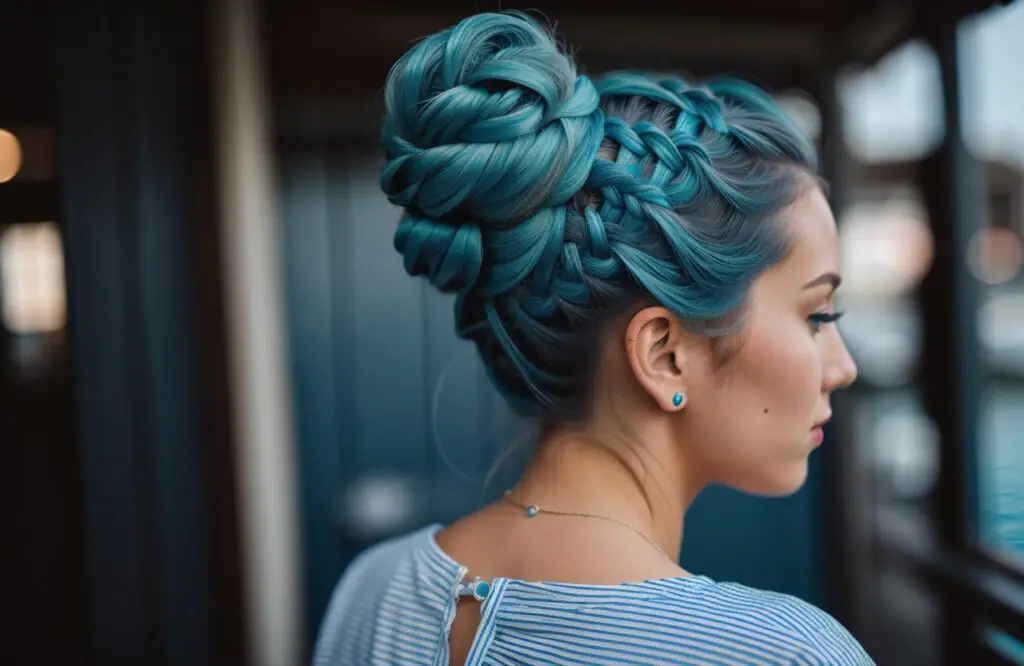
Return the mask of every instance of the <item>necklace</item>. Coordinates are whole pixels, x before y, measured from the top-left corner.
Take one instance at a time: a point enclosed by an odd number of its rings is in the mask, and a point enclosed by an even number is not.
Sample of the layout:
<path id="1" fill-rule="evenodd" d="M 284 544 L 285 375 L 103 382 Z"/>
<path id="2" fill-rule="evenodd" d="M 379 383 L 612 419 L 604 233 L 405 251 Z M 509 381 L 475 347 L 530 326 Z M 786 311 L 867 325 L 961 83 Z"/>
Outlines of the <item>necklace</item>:
<path id="1" fill-rule="evenodd" d="M 573 517 L 595 518 L 615 523 L 632 531 L 643 539 L 666 558 L 672 560 L 664 550 L 648 536 L 635 527 L 621 520 L 608 516 L 584 512 L 559 511 L 548 509 L 543 509 L 534 504 L 522 504 L 512 498 L 512 489 L 505 491 L 504 500 L 523 510 L 524 514 L 527 518 L 533 518 L 540 514 L 559 515 Z"/>

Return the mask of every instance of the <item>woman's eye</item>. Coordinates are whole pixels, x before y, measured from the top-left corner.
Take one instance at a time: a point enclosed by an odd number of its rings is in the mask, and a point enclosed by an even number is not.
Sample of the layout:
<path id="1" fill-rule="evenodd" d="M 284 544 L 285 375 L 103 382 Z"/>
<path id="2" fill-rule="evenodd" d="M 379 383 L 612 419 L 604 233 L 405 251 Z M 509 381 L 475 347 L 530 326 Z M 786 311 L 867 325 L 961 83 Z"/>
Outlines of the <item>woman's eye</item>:
<path id="1" fill-rule="evenodd" d="M 826 312 L 814 313 L 808 319 L 810 325 L 813 333 L 818 333 L 823 325 L 836 322 L 842 317 L 843 313 L 841 312 L 830 313 Z"/>

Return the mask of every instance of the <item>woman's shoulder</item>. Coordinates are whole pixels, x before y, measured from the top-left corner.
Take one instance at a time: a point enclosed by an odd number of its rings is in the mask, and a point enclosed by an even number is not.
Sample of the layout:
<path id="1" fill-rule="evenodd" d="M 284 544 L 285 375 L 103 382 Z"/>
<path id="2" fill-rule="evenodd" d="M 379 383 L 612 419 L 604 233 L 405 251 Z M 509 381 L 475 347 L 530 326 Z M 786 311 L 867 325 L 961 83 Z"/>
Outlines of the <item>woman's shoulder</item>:
<path id="1" fill-rule="evenodd" d="M 693 583 L 670 581 L 659 586 L 666 609 L 672 609 L 682 622 L 704 622 L 708 629 L 739 645 L 747 644 L 753 649 L 765 650 L 778 660 L 771 663 L 793 663 L 838 666 L 866 666 L 874 663 L 860 644 L 845 627 L 826 611 L 798 597 L 730 582 L 716 582 L 698 575 L 700 593 L 695 595 Z"/>
<path id="2" fill-rule="evenodd" d="M 319 627 L 313 658 L 314 665 L 366 663 L 374 647 L 376 623 L 396 606 L 402 606 L 405 635 L 416 639 L 423 654 L 433 653 L 437 639 L 437 626 L 442 626 L 447 601 L 445 596 L 460 573 L 458 565 L 440 558 L 429 549 L 430 535 L 436 528 L 430 527 L 394 536 L 365 549 L 346 566 L 335 585 Z M 429 661 L 428 657 L 417 655 L 416 663 Z"/>

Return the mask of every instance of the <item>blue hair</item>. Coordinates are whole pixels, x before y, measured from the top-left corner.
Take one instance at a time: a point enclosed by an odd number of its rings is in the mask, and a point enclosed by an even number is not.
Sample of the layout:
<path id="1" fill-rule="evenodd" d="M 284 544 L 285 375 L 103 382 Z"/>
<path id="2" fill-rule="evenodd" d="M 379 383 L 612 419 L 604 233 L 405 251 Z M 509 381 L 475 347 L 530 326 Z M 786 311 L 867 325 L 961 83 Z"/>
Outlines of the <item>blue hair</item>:
<path id="1" fill-rule="evenodd" d="M 387 79 L 382 140 L 386 161 L 379 183 L 391 202 L 405 209 L 394 239 L 409 274 L 426 276 L 442 292 L 454 293 L 457 333 L 475 343 L 492 381 L 518 413 L 548 420 L 582 419 L 589 411 L 601 337 L 609 321 L 642 302 L 657 302 L 673 311 L 692 330 L 719 337 L 740 326 L 746 294 L 753 279 L 788 253 L 788 236 L 777 214 L 797 197 L 802 172 L 816 172 L 815 149 L 767 93 L 745 82 L 727 79 L 695 84 L 676 78 L 629 72 L 612 74 L 595 82 L 580 74 L 549 32 L 523 13 L 477 14 L 418 43 L 395 63 Z"/>

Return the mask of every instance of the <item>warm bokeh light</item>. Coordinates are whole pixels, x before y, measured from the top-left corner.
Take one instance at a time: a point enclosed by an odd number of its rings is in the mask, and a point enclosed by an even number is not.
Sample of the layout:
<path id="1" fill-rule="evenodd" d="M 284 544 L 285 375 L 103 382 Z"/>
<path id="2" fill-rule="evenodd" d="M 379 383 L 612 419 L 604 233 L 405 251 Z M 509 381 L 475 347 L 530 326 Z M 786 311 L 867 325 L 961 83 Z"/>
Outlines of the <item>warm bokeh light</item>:
<path id="1" fill-rule="evenodd" d="M 14 178 L 20 170 L 22 162 L 22 153 L 20 143 L 13 133 L 0 128 L 0 183 L 8 182 Z"/>
<path id="2" fill-rule="evenodd" d="M 986 227 L 977 231 L 971 239 L 968 250 L 968 266 L 975 278 L 984 283 L 991 285 L 997 285 L 1007 283 L 1019 275 L 1024 264 L 1024 244 L 1016 233 L 1010 229 Z"/>

